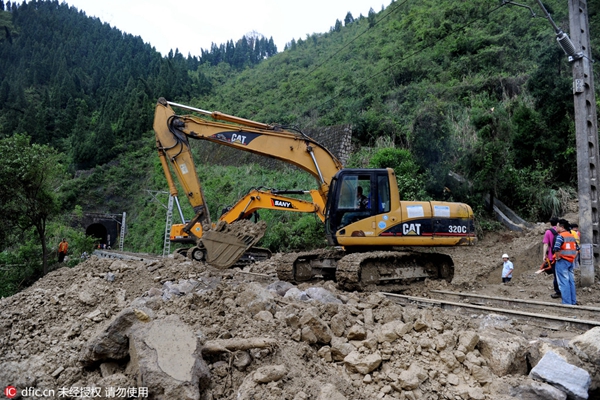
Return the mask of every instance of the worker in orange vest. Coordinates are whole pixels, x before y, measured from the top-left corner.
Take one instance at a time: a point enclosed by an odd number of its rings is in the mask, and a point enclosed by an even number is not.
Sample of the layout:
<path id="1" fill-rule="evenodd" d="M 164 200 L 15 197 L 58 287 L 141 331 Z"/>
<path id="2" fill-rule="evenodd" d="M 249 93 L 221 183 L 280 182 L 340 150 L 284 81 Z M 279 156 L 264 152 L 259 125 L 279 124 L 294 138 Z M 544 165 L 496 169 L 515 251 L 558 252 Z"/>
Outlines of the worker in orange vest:
<path id="1" fill-rule="evenodd" d="M 570 226 L 568 221 L 561 219 L 557 225 L 557 230 L 558 234 L 553 250 L 555 261 L 555 267 L 556 275 L 562 299 L 562 304 L 569 304 L 573 305 L 577 304 L 573 269 L 574 269 L 573 263 L 577 255 L 579 248 L 575 238 L 570 232 Z"/>
<path id="2" fill-rule="evenodd" d="M 68 243 L 65 238 L 63 238 L 58 247 L 58 262 L 61 263 L 63 262 L 68 250 Z"/>

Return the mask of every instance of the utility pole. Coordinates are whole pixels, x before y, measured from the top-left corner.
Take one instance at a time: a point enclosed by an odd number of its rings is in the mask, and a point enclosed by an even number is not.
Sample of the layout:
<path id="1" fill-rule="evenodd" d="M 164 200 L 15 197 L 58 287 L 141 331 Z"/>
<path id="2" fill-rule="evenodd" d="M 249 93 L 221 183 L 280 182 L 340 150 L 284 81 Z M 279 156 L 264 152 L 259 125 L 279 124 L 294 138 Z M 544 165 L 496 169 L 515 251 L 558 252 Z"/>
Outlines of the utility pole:
<path id="1" fill-rule="evenodd" d="M 540 0 L 536 0 L 555 30 L 557 40 L 572 64 L 575 126 L 576 132 L 579 212 L 579 224 L 581 248 L 580 254 L 581 278 L 580 284 L 584 287 L 593 285 L 595 274 L 595 265 L 600 264 L 600 228 L 598 183 L 598 167 L 600 163 L 596 106 L 591 53 L 588 15 L 587 0 L 569 0 L 569 15 L 571 39 L 556 25 Z M 515 4 L 506 0 L 502 3 Z"/>
<path id="2" fill-rule="evenodd" d="M 579 215 L 579 223 L 581 243 L 580 261 L 581 267 L 581 286 L 585 287 L 593 285 L 595 265 L 600 264 L 600 231 L 598 181 L 598 168 L 600 164 L 600 159 L 598 145 L 598 136 L 597 117 L 590 41 L 587 0 L 569 0 L 569 9 L 570 31 L 573 44 L 580 51 L 574 59 L 569 58 L 573 65 L 573 85 L 576 137 L 578 181 Z"/>
<path id="3" fill-rule="evenodd" d="M 573 88 L 576 137 L 579 213 L 579 226 L 581 247 L 580 256 L 581 277 L 580 284 L 584 287 L 593 285 L 595 277 L 595 266 L 600 264 L 600 218 L 599 213 L 600 199 L 598 191 L 599 178 L 597 169 L 600 165 L 600 158 L 598 146 L 598 134 L 597 117 L 590 40 L 587 0 L 568 0 L 569 11 L 570 31 L 572 39 L 557 26 L 544 6 L 541 0 L 536 1 L 555 30 L 557 41 L 568 57 L 573 66 Z M 535 14 L 529 6 L 512 2 L 511 0 L 501 0 L 501 5 L 508 4 L 528 8 L 534 18 Z"/>

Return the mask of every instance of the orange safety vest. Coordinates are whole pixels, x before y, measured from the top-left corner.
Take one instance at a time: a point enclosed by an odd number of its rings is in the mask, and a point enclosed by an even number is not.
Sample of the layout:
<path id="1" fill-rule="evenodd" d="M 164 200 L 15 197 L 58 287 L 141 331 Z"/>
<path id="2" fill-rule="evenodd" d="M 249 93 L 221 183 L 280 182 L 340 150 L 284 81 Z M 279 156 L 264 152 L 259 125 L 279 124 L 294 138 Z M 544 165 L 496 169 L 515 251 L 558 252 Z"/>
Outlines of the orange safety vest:
<path id="1" fill-rule="evenodd" d="M 574 261 L 577 255 L 577 245 L 575 237 L 569 232 L 563 232 L 559 234 L 564 238 L 564 240 L 560 249 L 556 254 L 557 258 L 561 258 L 566 260 L 570 262 Z"/>
<path id="2" fill-rule="evenodd" d="M 58 251 L 61 253 L 66 253 L 68 249 L 68 243 L 66 242 L 60 242 L 59 244 Z"/>

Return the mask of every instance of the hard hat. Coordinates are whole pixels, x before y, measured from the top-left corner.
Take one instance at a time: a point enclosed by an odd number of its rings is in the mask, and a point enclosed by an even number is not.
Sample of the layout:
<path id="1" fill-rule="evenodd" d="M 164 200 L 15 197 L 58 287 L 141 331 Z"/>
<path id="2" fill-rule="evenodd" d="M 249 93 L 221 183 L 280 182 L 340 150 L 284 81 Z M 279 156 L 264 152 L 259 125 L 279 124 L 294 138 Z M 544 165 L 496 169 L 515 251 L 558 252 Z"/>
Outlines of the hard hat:
<path id="1" fill-rule="evenodd" d="M 502 258 L 509 258 L 508 253 L 507 255 L 506 253 L 502 255 Z"/>

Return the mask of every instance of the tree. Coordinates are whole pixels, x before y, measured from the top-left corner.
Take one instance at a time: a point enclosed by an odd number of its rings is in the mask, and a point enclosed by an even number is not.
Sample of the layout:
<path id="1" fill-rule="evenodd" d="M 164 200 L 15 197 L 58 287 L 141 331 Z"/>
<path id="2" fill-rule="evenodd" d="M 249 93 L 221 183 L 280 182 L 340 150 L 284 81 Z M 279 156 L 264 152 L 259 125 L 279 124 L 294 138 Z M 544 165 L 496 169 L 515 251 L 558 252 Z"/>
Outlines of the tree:
<path id="1" fill-rule="evenodd" d="M 43 274 L 48 273 L 48 249 L 46 241 L 46 227 L 49 219 L 58 214 L 60 209 L 57 195 L 63 172 L 59 154 L 52 148 L 45 145 L 31 144 L 29 136 L 21 135 L 15 135 L 9 138 L 0 140 L 0 154 L 4 154 L 0 161 L 0 199 L 3 205 L 0 211 L 0 223 L 4 224 L 0 237 L 4 244 L 14 230 L 25 232 L 33 227 L 39 240 L 42 250 L 42 264 Z"/>
<path id="2" fill-rule="evenodd" d="M 348 12 L 344 20 L 345 27 L 354 22 L 354 19 L 351 13 L 352 12 Z"/>
<path id="3" fill-rule="evenodd" d="M 412 152 L 415 156 L 422 170 L 428 174 L 429 180 L 425 184 L 428 192 L 435 195 L 440 196 L 443 194 L 449 170 L 448 158 L 451 153 L 452 143 L 450 139 L 450 131 L 447 120 L 444 114 L 444 109 L 442 104 L 429 104 L 420 110 L 414 121 L 411 142 Z"/>
<path id="4" fill-rule="evenodd" d="M 487 109 L 477 108 L 473 110 L 472 120 L 478 136 L 471 159 L 470 169 L 476 189 L 483 193 L 488 193 L 490 198 L 488 211 L 493 214 L 494 199 L 505 188 L 511 185 L 509 181 L 509 171 L 512 166 L 510 143 L 511 130 L 510 117 L 503 102 L 497 106 Z"/>
<path id="5" fill-rule="evenodd" d="M 342 24 L 340 20 L 338 19 L 336 19 L 335 25 L 333 29 L 333 31 L 338 32 L 340 32 L 342 27 Z"/>
<path id="6" fill-rule="evenodd" d="M 376 14 L 373 9 L 374 8 L 370 8 L 368 13 L 368 17 L 367 17 L 369 25 L 370 28 L 374 26 L 376 22 Z"/>

